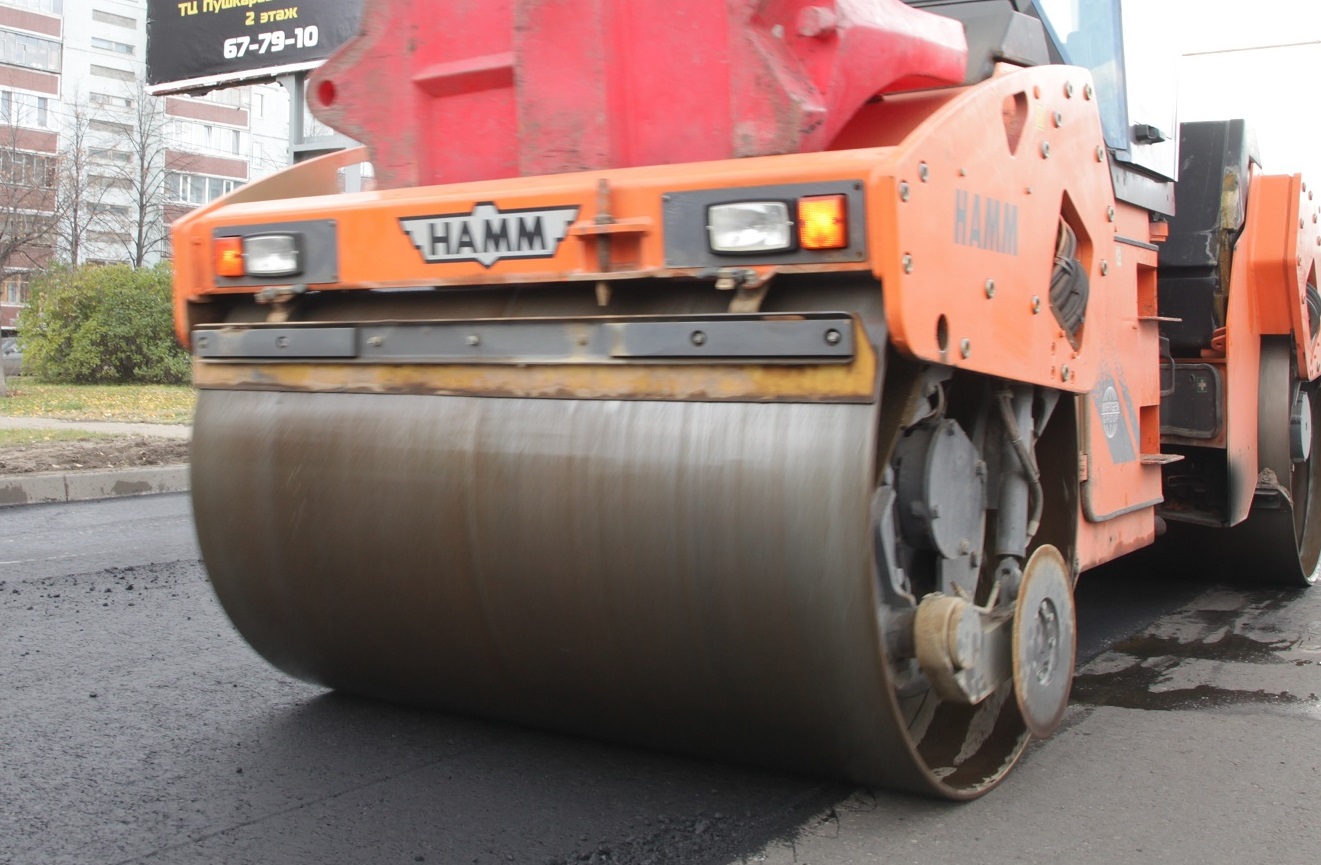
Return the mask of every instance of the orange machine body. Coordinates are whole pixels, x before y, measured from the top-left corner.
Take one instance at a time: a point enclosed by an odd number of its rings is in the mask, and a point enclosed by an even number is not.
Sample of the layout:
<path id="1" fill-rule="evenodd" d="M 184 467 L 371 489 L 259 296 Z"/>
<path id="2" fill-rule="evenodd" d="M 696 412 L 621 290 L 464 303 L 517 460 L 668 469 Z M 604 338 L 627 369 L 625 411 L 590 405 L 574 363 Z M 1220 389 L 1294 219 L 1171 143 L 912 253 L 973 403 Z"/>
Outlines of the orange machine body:
<path id="1" fill-rule="evenodd" d="M 337 168 L 364 159 L 361 151 L 326 156 L 247 186 L 175 223 L 177 336 L 187 345 L 193 325 L 216 321 L 217 301 L 229 294 L 253 294 L 255 287 L 227 285 L 213 275 L 214 243 L 233 227 L 312 221 L 333 223 L 338 255 L 334 280 L 305 287 L 321 292 L 458 287 L 708 279 L 720 274 L 666 264 L 664 203 L 668 195 L 695 190 L 730 190 L 779 184 L 853 183 L 865 198 L 866 256 L 856 261 L 778 265 L 750 257 L 746 267 L 760 284 L 793 273 L 859 272 L 874 276 L 894 349 L 916 359 L 1072 393 L 1078 405 L 1077 568 L 1086 569 L 1153 541 L 1161 495 L 1161 466 L 1177 457 L 1162 454 L 1156 273 L 1160 229 L 1145 211 L 1115 200 L 1089 72 L 1073 67 L 1001 68 L 993 79 L 975 86 L 888 97 L 858 113 L 830 151 L 348 193 L 338 193 Z M 1256 353 L 1263 335 L 1289 335 L 1296 343 L 1299 374 L 1309 380 L 1321 372 L 1321 358 L 1308 327 L 1305 287 L 1315 276 L 1318 251 L 1317 206 L 1298 177 L 1256 176 L 1233 268 L 1224 355 L 1206 359 L 1224 367 L 1229 402 L 1223 446 L 1235 477 L 1231 523 L 1247 516 L 1256 478 Z M 588 394 L 756 399 L 868 399 L 874 390 L 874 371 L 854 368 L 807 381 L 799 371 L 729 367 L 697 386 L 658 382 L 663 370 L 542 368 L 534 372 L 437 368 L 407 386 L 436 392 L 552 394 L 577 388 Z M 470 213 L 484 203 L 504 212 L 552 207 L 576 209 L 554 254 L 544 258 L 428 263 L 401 221 L 430 214 Z M 1071 342 L 1047 306 L 1057 227 L 1063 219 L 1073 230 L 1093 289 L 1081 333 Z M 303 372 L 298 388 L 377 389 L 352 370 Z M 263 386 L 233 369 L 215 373 L 226 386 Z M 886 346 L 876 346 L 860 363 L 872 364 Z"/>

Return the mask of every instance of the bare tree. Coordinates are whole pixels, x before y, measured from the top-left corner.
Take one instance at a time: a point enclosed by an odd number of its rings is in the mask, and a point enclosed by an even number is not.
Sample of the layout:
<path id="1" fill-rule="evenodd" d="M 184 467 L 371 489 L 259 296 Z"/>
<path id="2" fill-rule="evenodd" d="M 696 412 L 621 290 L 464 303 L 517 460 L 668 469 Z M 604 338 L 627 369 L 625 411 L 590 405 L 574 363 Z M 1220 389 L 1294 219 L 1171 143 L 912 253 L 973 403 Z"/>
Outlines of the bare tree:
<path id="1" fill-rule="evenodd" d="M 10 110 L 10 116 L 0 123 L 0 283 L 16 272 L 43 267 L 49 262 L 60 216 L 59 175 L 59 159 L 56 154 L 41 150 L 35 133 L 19 125 L 16 111 Z"/>
<path id="2" fill-rule="evenodd" d="M 165 213 L 167 171 L 165 130 L 166 120 L 163 100 L 146 94 L 140 81 L 132 97 L 132 105 L 113 123 L 115 136 L 114 148 L 122 160 L 105 166 L 118 193 L 101 201 L 95 215 L 98 223 L 119 237 L 129 262 L 136 267 L 143 266 L 150 255 L 164 247 L 168 236 Z"/>
<path id="3" fill-rule="evenodd" d="M 58 135 L 46 128 L 49 117 L 49 105 L 43 98 L 6 91 L 0 95 L 0 291 L 18 274 L 40 269 L 48 265 L 54 253 L 56 226 L 60 217 L 60 160 L 56 153 Z M 0 370 L 0 396 L 8 393 Z"/>
<path id="4" fill-rule="evenodd" d="M 85 104 L 75 98 L 69 102 L 61 137 L 60 159 L 58 185 L 57 231 L 61 253 L 67 258 L 67 262 L 75 267 L 82 263 L 85 243 L 88 233 L 95 228 L 102 214 L 104 201 L 115 180 L 96 173 L 95 150 L 91 143 L 91 112 Z"/>

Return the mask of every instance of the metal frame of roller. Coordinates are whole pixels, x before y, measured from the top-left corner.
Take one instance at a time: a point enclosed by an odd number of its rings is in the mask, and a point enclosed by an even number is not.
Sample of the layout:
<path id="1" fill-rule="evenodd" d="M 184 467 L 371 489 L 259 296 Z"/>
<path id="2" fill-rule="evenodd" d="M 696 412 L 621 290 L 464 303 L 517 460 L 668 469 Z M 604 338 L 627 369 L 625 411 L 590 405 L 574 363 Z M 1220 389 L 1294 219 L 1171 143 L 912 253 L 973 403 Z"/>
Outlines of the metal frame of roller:
<path id="1" fill-rule="evenodd" d="M 1246 557 L 1288 545 L 1274 578 L 1306 584 L 1316 569 L 1312 384 L 1321 368 L 1310 305 L 1317 247 L 1316 208 L 1300 179 L 1246 171 L 1247 205 L 1216 271 L 1227 275 L 1215 329 L 1196 357 L 1174 356 L 1162 341 L 1159 249 L 1169 226 L 1149 207 L 1117 195 L 1091 76 L 1080 68 L 998 64 L 970 85 L 889 94 L 858 108 L 824 152 L 338 193 L 337 169 L 363 159 L 361 151 L 321 158 L 245 187 L 175 223 L 177 328 L 197 357 L 193 497 L 203 557 L 225 611 L 262 656 L 293 675 L 356 693 L 962 799 L 994 788 L 1034 736 L 1048 736 L 1063 717 L 1074 662 L 1072 587 L 1081 571 L 1151 544 L 1168 519 L 1228 535 L 1252 525 Z M 842 249 L 739 256 L 712 255 L 701 220 L 715 203 L 835 195 L 848 228 Z M 294 279 L 220 274 L 220 250 L 272 235 L 297 237 L 303 271 Z M 465 228 L 505 242 L 457 249 L 448 238 Z M 1212 404 L 1184 379 L 1214 382 Z M 525 255 L 508 239 L 522 227 Z"/>

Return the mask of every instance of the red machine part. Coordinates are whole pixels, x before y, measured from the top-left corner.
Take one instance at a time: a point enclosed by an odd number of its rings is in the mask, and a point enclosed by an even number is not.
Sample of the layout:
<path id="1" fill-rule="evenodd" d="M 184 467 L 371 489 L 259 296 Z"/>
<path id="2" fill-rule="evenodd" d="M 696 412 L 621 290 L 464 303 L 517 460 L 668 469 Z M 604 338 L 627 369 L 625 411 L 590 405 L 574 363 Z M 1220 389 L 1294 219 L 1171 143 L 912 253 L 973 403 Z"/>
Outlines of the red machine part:
<path id="1" fill-rule="evenodd" d="M 310 100 L 314 113 L 326 124 L 369 145 L 380 187 L 392 188 L 588 170 L 824 150 L 865 101 L 877 94 L 958 83 L 965 77 L 967 47 L 961 24 L 892 0 L 506 0 L 453 0 L 444 4 L 414 0 L 375 0 L 364 7 L 362 33 L 334 54 L 311 78 Z"/>

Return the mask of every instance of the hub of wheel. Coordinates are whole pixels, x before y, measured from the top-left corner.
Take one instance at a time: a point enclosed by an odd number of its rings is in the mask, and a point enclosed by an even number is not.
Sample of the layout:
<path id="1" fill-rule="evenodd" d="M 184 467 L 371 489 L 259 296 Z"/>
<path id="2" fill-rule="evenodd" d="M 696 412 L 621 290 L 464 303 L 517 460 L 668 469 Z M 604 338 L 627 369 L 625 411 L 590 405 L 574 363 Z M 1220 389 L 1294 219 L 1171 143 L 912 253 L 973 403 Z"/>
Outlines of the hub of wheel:
<path id="1" fill-rule="evenodd" d="M 984 700 L 1010 679 L 1013 670 L 1010 658 L 1011 621 L 1002 608 L 990 609 L 977 606 L 962 598 L 932 592 L 923 599 L 917 610 L 914 625 L 915 654 L 919 665 L 941 699 L 973 706 Z"/>
<path id="2" fill-rule="evenodd" d="M 1014 614 L 1012 663 L 1015 695 L 1024 721 L 1033 735 L 1043 738 L 1050 735 L 1058 726 L 1064 715 L 1071 687 L 1076 651 L 1075 613 L 1069 568 L 1058 550 L 1052 546 L 1046 545 L 1037 549 L 1028 560 Z"/>
<path id="3" fill-rule="evenodd" d="M 1300 388 L 1290 413 L 1290 447 L 1292 463 L 1298 464 L 1306 462 L 1310 458 L 1313 437 L 1311 401 L 1308 392 Z"/>

